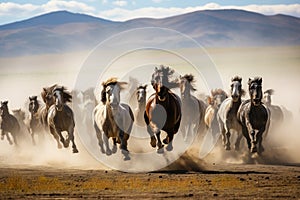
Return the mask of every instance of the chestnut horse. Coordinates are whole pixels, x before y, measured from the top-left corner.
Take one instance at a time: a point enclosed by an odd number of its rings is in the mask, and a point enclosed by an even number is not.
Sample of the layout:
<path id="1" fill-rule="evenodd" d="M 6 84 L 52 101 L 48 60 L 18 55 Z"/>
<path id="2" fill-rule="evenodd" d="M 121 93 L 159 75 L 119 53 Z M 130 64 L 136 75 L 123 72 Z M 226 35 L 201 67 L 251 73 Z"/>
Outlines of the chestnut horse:
<path id="1" fill-rule="evenodd" d="M 160 137 L 161 129 L 167 133 L 167 137 L 163 141 L 164 144 L 168 144 L 167 149 L 170 152 L 173 148 L 172 143 L 174 135 L 178 132 L 180 125 L 182 115 L 181 112 L 181 102 L 179 97 L 171 91 L 171 88 L 177 87 L 178 83 L 169 81 L 170 76 L 174 74 L 174 70 L 162 65 L 158 68 L 156 67 L 152 77 L 151 83 L 155 91 L 155 93 L 151 95 L 147 101 L 146 105 L 146 109 L 144 115 L 144 119 L 147 125 L 147 131 L 150 135 L 151 139 L 150 145 L 154 148 L 158 145 L 158 150 L 163 150 L 162 148 L 163 146 Z"/>

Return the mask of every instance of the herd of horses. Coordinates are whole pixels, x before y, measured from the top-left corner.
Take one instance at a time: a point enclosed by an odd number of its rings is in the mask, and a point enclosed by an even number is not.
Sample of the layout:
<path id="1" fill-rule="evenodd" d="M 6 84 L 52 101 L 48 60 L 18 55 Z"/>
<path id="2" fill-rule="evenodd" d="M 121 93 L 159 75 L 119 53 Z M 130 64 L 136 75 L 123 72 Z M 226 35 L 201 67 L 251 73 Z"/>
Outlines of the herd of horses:
<path id="1" fill-rule="evenodd" d="M 281 122 L 283 118 L 283 113 L 281 109 L 271 103 L 271 96 L 274 90 L 262 91 L 262 77 L 248 78 L 248 90 L 250 99 L 243 100 L 246 91 L 242 89 L 242 77 L 236 76 L 231 79 L 230 94 L 221 89 L 212 90 L 206 101 L 196 97 L 193 93 L 196 89 L 194 85 L 195 80 L 192 74 L 176 77 L 173 69 L 162 65 L 155 68 L 151 78 L 151 85 L 155 92 L 147 98 L 147 85 L 141 85 L 136 88 L 136 93 L 137 108 L 132 109 L 130 105 L 122 102 L 120 93 L 128 83 L 120 81 L 114 77 L 103 82 L 100 97 L 101 101 L 94 106 L 93 112 L 88 114 L 90 121 L 89 126 L 93 126 L 100 150 L 103 154 L 110 155 L 116 152 L 118 143 L 125 160 L 129 159 L 128 142 L 134 124 L 144 127 L 149 135 L 150 145 L 159 152 L 163 151 L 166 144 L 166 151 L 172 151 L 174 135 L 179 132 L 184 140 L 190 137 L 194 137 L 205 132 L 210 131 L 214 140 L 218 140 L 218 135 L 222 134 L 222 142 L 226 151 L 231 149 L 230 138 L 233 132 L 237 132 L 237 138 L 234 146 L 235 150 L 240 150 L 240 141 L 245 138 L 250 152 L 260 154 L 264 151 L 263 139 L 268 133 L 271 121 Z M 50 133 L 56 141 L 58 148 L 68 147 L 71 140 L 73 153 L 79 153 L 74 138 L 75 119 L 72 108 L 69 104 L 75 94 L 68 91 L 65 87 L 56 84 L 49 87 L 44 87 L 41 92 L 41 97 L 43 101 L 43 105 L 39 102 L 37 96 L 30 96 L 28 107 L 29 118 L 25 124 L 25 112 L 21 110 L 14 110 L 14 114 L 10 114 L 7 101 L 3 101 L 0 108 L 1 116 L 1 139 L 7 138 L 9 143 L 18 146 L 21 127 L 26 127 L 27 131 L 31 136 L 32 143 L 36 145 L 36 137 L 42 138 L 44 134 Z M 161 131 L 166 132 L 166 137 L 161 141 Z M 110 148 L 109 137 L 113 139 L 113 149 Z M 180 95 L 176 94 L 172 89 L 179 88 Z M 67 137 L 62 133 L 67 131 Z"/>

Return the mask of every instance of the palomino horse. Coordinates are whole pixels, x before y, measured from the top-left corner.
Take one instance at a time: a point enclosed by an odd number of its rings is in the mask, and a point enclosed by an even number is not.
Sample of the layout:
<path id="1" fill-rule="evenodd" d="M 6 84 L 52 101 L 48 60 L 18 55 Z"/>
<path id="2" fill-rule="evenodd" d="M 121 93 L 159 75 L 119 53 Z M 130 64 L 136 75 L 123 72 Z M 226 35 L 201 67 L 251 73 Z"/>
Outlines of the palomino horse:
<path id="1" fill-rule="evenodd" d="M 242 126 L 242 132 L 247 141 L 248 146 L 249 150 L 253 153 L 258 152 L 260 155 L 264 150 L 262 143 L 263 135 L 264 132 L 268 132 L 270 120 L 270 113 L 268 108 L 262 102 L 262 77 L 256 77 L 253 79 L 249 78 L 248 85 L 250 99 L 242 103 L 238 111 L 237 117 Z M 258 148 L 257 146 L 258 143 Z"/>
<path id="2" fill-rule="evenodd" d="M 120 102 L 120 92 L 124 84 L 128 83 L 118 81 L 117 78 L 111 78 L 102 83 L 103 88 L 101 94 L 101 103 L 96 106 L 93 112 L 93 120 L 94 126 L 98 140 L 98 143 L 102 152 L 108 155 L 117 151 L 116 146 L 117 142 L 120 143 L 121 152 L 124 156 L 124 160 L 130 159 L 128 153 L 127 145 L 127 141 L 131 132 L 134 120 L 134 116 L 132 111 L 129 105 Z M 110 149 L 108 140 L 111 136 L 113 139 L 113 151 Z M 107 149 L 105 150 L 103 145 L 103 140 Z"/>
<path id="3" fill-rule="evenodd" d="M 194 76 L 190 74 L 185 74 L 187 75 L 181 76 L 179 78 L 179 84 L 181 96 L 182 106 L 182 117 L 180 129 L 184 135 L 184 140 L 186 141 L 188 137 L 190 131 L 191 131 L 190 135 L 193 139 L 198 132 L 198 130 L 204 131 L 205 127 L 204 118 L 206 108 L 206 104 L 202 101 L 198 99 L 193 95 L 191 93 L 192 91 L 196 91 L 195 87 L 193 85 L 194 80 Z"/>
<path id="4" fill-rule="evenodd" d="M 1 120 L 0 129 L 2 130 L 1 137 L 2 141 L 4 138 L 5 135 L 11 146 L 14 142 L 16 146 L 17 145 L 18 145 L 17 139 L 20 133 L 20 126 L 17 120 L 14 116 L 9 113 L 8 106 L 8 101 L 3 101 L 5 102 L 1 102 L 0 110 L 1 114 Z M 13 142 L 10 138 L 9 133 L 10 133 L 13 139 Z"/>
<path id="5" fill-rule="evenodd" d="M 70 93 L 66 91 L 66 88 L 57 86 L 53 89 L 52 94 L 55 103 L 49 108 L 48 113 L 47 121 L 51 134 L 53 135 L 57 142 L 58 148 L 62 148 L 62 145 L 60 144 L 60 140 L 66 149 L 69 145 L 70 139 L 72 143 L 73 154 L 74 153 L 78 153 L 78 150 L 75 143 L 74 138 L 74 129 L 75 125 L 73 112 L 71 108 L 65 103 L 70 102 L 71 102 L 72 97 Z M 66 131 L 68 134 L 67 139 L 64 138 L 62 134 L 63 131 Z"/>
<path id="6" fill-rule="evenodd" d="M 208 107 L 207 107 L 205 112 L 204 121 L 206 125 L 207 130 L 211 131 L 213 138 L 214 141 L 216 142 L 218 138 L 217 138 L 219 131 L 219 127 L 217 119 L 217 113 L 221 104 L 227 97 L 227 95 L 225 91 L 221 89 L 214 89 L 216 90 L 211 90 L 211 97 L 210 95 L 207 99 Z"/>
<path id="7" fill-rule="evenodd" d="M 239 148 L 240 142 L 243 136 L 242 133 L 242 127 L 237 118 L 237 114 L 240 104 L 241 106 L 242 101 L 242 97 L 245 93 L 245 92 L 242 88 L 242 78 L 237 76 L 236 76 L 231 79 L 231 93 L 230 91 L 231 96 L 223 101 L 218 111 L 217 118 L 222 136 L 223 140 L 223 144 L 226 150 L 230 150 L 231 149 L 230 144 L 230 137 L 232 132 L 230 131 L 234 130 L 236 131 L 238 135 L 237 139 L 235 143 L 235 150 L 239 150 Z"/>
<path id="8" fill-rule="evenodd" d="M 39 102 L 37 99 L 37 96 L 32 96 L 30 97 L 29 98 L 29 104 L 28 109 L 30 114 L 29 123 L 29 131 L 31 135 L 32 141 L 32 142 L 35 146 L 36 143 L 35 138 L 35 134 L 39 134 L 39 140 L 43 140 L 42 139 L 44 135 L 40 121 L 39 116 L 40 103 Z"/>
<path id="9" fill-rule="evenodd" d="M 146 106 L 146 94 L 147 85 L 141 85 L 136 89 L 136 93 L 137 105 L 138 103 L 137 107 L 134 111 L 135 119 L 136 119 L 135 121 L 137 125 L 142 127 L 146 126 L 144 119 L 144 114 Z"/>
<path id="10" fill-rule="evenodd" d="M 155 148 L 157 144 L 159 151 L 163 146 L 160 137 L 161 129 L 167 133 L 167 137 L 163 140 L 164 144 L 168 144 L 167 149 L 170 152 L 173 148 L 172 143 L 174 135 L 178 132 L 180 126 L 181 118 L 181 102 L 179 97 L 170 90 L 170 89 L 179 85 L 175 82 L 170 82 L 169 77 L 174 74 L 174 70 L 167 67 L 161 65 L 160 68 L 155 67 L 155 71 L 152 75 L 151 83 L 155 91 L 155 93 L 151 95 L 147 101 L 146 105 L 146 109 L 144 114 L 144 118 L 147 125 L 147 130 L 150 135 L 151 139 L 150 145 Z"/>

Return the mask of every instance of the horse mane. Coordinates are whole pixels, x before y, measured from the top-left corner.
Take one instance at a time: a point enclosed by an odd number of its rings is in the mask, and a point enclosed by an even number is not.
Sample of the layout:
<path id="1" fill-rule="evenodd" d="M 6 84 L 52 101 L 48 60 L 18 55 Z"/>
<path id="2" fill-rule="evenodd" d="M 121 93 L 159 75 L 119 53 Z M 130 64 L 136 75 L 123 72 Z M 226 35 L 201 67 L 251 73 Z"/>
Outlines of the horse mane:
<path id="1" fill-rule="evenodd" d="M 258 83 L 260 86 L 262 83 L 262 78 L 260 77 L 255 77 L 253 78 L 249 78 L 248 80 L 248 84 L 249 86 L 254 82 Z"/>
<path id="2" fill-rule="evenodd" d="M 264 90 L 264 94 L 274 95 L 275 91 L 274 89 L 269 89 L 265 91 Z"/>
<path id="3" fill-rule="evenodd" d="M 236 76 L 234 76 L 231 80 L 232 82 L 237 81 L 242 82 L 242 77 Z"/>
<path id="4" fill-rule="evenodd" d="M 194 75 L 190 74 L 186 74 L 182 77 L 184 78 L 189 82 L 191 86 L 191 90 L 196 91 L 197 90 L 194 85 L 195 79 L 194 80 Z"/>
<path id="5" fill-rule="evenodd" d="M 218 88 L 214 90 L 211 90 L 211 94 L 213 98 L 215 95 L 222 95 L 226 97 L 227 99 L 228 96 L 226 92 L 222 89 L 220 88 Z"/>
<path id="6" fill-rule="evenodd" d="M 154 75 L 158 75 L 156 74 L 161 73 L 163 74 L 161 75 L 167 79 L 166 85 L 165 85 L 168 89 L 177 88 L 178 86 L 178 81 L 176 80 L 170 80 L 174 74 L 175 71 L 171 68 L 168 66 L 160 65 L 159 67 L 155 67 L 155 71 L 152 75 L 151 85 L 152 83 L 152 85 L 156 82 L 153 79 Z"/>
<path id="7" fill-rule="evenodd" d="M 103 82 L 102 83 L 103 88 L 101 92 L 101 102 L 104 104 L 106 104 L 107 99 L 106 98 L 106 91 L 105 91 L 107 86 L 112 85 L 116 85 L 117 83 L 121 90 L 122 89 L 125 87 L 122 87 L 122 84 L 126 83 L 127 84 L 126 82 L 119 82 L 117 77 L 112 77 Z"/>
<path id="8" fill-rule="evenodd" d="M 63 86 L 56 86 L 53 90 L 53 92 L 58 90 L 59 92 L 60 90 L 63 94 L 63 98 L 65 102 L 72 102 L 72 96 L 70 92 Z"/>

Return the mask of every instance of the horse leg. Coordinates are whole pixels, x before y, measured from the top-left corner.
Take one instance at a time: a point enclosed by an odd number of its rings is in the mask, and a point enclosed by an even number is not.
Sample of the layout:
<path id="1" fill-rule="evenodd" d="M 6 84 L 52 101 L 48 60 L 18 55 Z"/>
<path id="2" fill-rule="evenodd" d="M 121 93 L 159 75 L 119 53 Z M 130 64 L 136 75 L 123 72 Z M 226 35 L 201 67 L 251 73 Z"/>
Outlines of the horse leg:
<path id="1" fill-rule="evenodd" d="M 112 153 L 116 153 L 117 151 L 117 138 L 114 137 L 113 140 L 113 144 Z"/>
<path id="2" fill-rule="evenodd" d="M 123 159 L 126 160 L 130 160 L 129 153 L 127 147 L 127 140 L 129 139 L 129 135 L 126 133 L 123 132 L 125 131 L 120 130 L 119 135 L 121 142 L 120 149 L 121 147 L 121 153 L 122 153 L 124 157 Z"/>
<path id="3" fill-rule="evenodd" d="M 247 128 L 243 126 L 242 129 L 242 133 L 245 138 L 246 138 L 249 151 L 251 148 L 251 141 Z"/>
<path id="4" fill-rule="evenodd" d="M 103 139 L 106 149 L 106 155 L 108 155 L 108 156 L 112 154 L 112 152 L 109 146 L 109 142 L 108 139 L 109 139 L 107 135 L 104 133 L 105 134 L 101 134 L 103 135 Z"/>
<path id="5" fill-rule="evenodd" d="M 151 138 L 150 144 L 154 149 L 156 146 L 156 139 L 152 130 L 149 124 L 147 127 L 147 131 L 150 135 L 150 140 Z"/>
<path id="6" fill-rule="evenodd" d="M 263 148 L 262 142 L 263 138 L 262 135 L 264 131 L 262 130 L 261 130 L 257 133 L 257 137 L 258 149 L 258 154 L 261 154 L 264 150 L 264 146 Z"/>
<path id="7" fill-rule="evenodd" d="M 251 153 L 253 153 L 257 152 L 257 134 L 255 130 L 253 130 L 250 132 L 251 146 L 251 150 L 250 148 Z"/>
<path id="8" fill-rule="evenodd" d="M 226 135 L 225 150 L 231 150 L 231 145 L 230 141 L 231 133 L 229 128 L 228 128 L 230 123 L 229 120 L 226 120 L 226 123 L 224 128 L 225 128 Z"/>
<path id="9" fill-rule="evenodd" d="M 73 153 L 78 153 L 79 152 L 76 146 L 74 136 L 74 129 L 75 128 L 71 127 L 68 132 L 68 137 L 69 135 L 68 139 L 71 140 L 72 144 Z"/>
<path id="10" fill-rule="evenodd" d="M 157 141 L 158 151 L 162 150 L 162 149 L 164 146 L 161 141 L 160 137 L 161 131 L 160 131 L 157 133 L 156 134 Z"/>
<path id="11" fill-rule="evenodd" d="M 96 135 L 98 140 L 98 144 L 100 148 L 102 153 L 104 154 L 105 152 L 103 145 L 102 135 L 104 134 L 103 132 L 102 134 L 100 130 L 96 124 L 94 124 L 95 132 L 96 130 Z"/>
<path id="12" fill-rule="evenodd" d="M 17 138 L 16 133 L 12 132 L 11 133 L 12 137 L 15 145 L 18 146 Z M 8 134 L 7 135 L 8 137 Z"/>
<path id="13" fill-rule="evenodd" d="M 31 137 L 33 145 L 37 145 L 36 144 L 34 136 L 34 132 L 32 128 L 29 128 L 29 132 L 31 135 Z"/>
<path id="14" fill-rule="evenodd" d="M 62 146 L 59 140 L 59 136 L 56 131 L 53 127 L 50 127 L 50 131 L 53 136 L 57 142 L 57 146 L 59 150 L 60 148 L 61 150 Z"/>
<path id="15" fill-rule="evenodd" d="M 167 151 L 172 151 L 173 149 L 173 144 L 172 146 L 174 135 L 175 134 L 171 133 L 169 134 L 168 132 L 168 139 L 169 141 L 167 147 L 166 146 Z"/>
<path id="16" fill-rule="evenodd" d="M 219 124 L 219 130 L 221 131 L 222 137 L 223 145 L 225 148 L 226 150 L 226 130 L 224 124 L 221 120 L 218 120 Z M 213 137 L 214 141 L 216 141 L 216 137 L 214 133 L 213 132 Z M 215 130 L 213 129 L 212 129 L 213 131 Z"/>
<path id="17" fill-rule="evenodd" d="M 58 133 L 60 140 L 64 147 L 64 148 L 68 148 L 69 144 L 68 140 L 70 139 L 67 139 L 65 140 L 62 134 L 62 131 L 60 130 L 56 130 L 57 134 Z"/>
<path id="18" fill-rule="evenodd" d="M 240 143 L 243 136 L 240 132 L 237 132 L 238 135 L 235 143 L 235 150 L 238 151 L 240 150 Z"/>
<path id="19" fill-rule="evenodd" d="M 10 137 L 8 132 L 7 131 L 3 131 L 2 133 L 4 138 L 4 134 L 6 136 L 8 141 L 10 145 L 13 145 L 13 143 Z"/>

